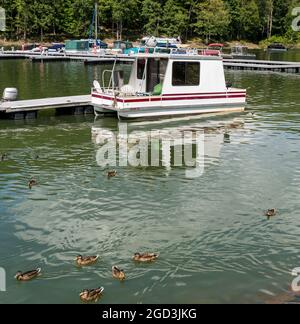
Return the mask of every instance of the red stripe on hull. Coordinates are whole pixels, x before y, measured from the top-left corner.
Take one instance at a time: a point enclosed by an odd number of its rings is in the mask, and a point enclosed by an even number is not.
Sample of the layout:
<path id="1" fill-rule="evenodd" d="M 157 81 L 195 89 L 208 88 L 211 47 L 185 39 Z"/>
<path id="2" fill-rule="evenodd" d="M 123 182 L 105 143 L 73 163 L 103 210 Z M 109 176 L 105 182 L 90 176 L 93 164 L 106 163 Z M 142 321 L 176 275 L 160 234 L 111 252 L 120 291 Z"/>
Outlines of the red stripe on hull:
<path id="1" fill-rule="evenodd" d="M 244 93 L 237 93 L 235 94 L 231 94 L 219 96 L 215 95 L 210 95 L 202 96 L 204 95 L 199 96 L 183 97 L 175 97 L 169 98 L 163 97 L 159 97 L 148 99 L 150 98 L 132 99 L 124 99 L 116 98 L 116 101 L 120 103 L 138 103 L 145 102 L 143 103 L 150 102 L 169 101 L 173 101 L 194 100 L 198 100 L 219 99 L 240 98 L 246 98 L 246 94 Z M 114 98 L 112 97 L 97 95 L 93 94 L 92 97 L 102 99 L 114 101 Z"/>
<path id="2" fill-rule="evenodd" d="M 188 93 L 180 94 L 163 94 L 163 97 L 186 96 L 191 96 L 208 95 L 223 95 L 230 94 L 246 94 L 246 92 L 244 91 L 237 91 L 235 92 L 226 92 L 204 93 L 194 93 L 186 94 Z"/>

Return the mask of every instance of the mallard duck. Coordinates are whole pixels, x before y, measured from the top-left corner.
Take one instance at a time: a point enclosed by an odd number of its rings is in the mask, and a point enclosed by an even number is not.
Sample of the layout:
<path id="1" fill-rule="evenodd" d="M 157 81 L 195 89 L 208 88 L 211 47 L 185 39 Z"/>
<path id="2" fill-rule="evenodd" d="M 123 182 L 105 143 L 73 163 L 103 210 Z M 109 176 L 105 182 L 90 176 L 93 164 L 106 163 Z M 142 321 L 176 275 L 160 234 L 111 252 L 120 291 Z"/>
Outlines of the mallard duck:
<path id="1" fill-rule="evenodd" d="M 276 209 L 270 209 L 265 212 L 265 216 L 267 216 L 269 218 L 276 216 L 277 212 Z"/>
<path id="2" fill-rule="evenodd" d="M 112 269 L 112 274 L 113 278 L 117 279 L 122 281 L 126 279 L 125 273 L 124 270 L 119 269 L 117 266 L 113 266 Z"/>
<path id="3" fill-rule="evenodd" d="M 102 287 L 100 288 L 88 290 L 87 289 L 81 292 L 80 295 L 80 299 L 84 302 L 98 302 L 104 290 L 104 288 Z"/>
<path id="4" fill-rule="evenodd" d="M 16 279 L 19 281 L 29 281 L 37 277 L 41 272 L 41 268 L 38 268 L 38 269 L 30 271 L 23 273 L 20 271 L 19 270 L 15 276 L 15 280 Z"/>
<path id="5" fill-rule="evenodd" d="M 30 189 L 32 189 L 32 187 L 38 185 L 38 183 L 36 179 L 31 179 L 28 183 L 29 190 Z"/>
<path id="6" fill-rule="evenodd" d="M 158 254 L 152 253 L 145 253 L 141 254 L 139 253 L 135 253 L 134 257 L 133 255 L 133 260 L 137 262 L 152 262 L 156 260 L 159 256 Z"/>
<path id="7" fill-rule="evenodd" d="M 108 171 L 107 175 L 109 179 L 110 178 L 118 176 L 117 175 L 117 171 L 113 170 L 115 171 Z"/>
<path id="8" fill-rule="evenodd" d="M 81 255 L 79 255 L 75 260 L 78 266 L 87 266 L 95 263 L 99 258 L 98 254 L 97 256 L 90 256 L 84 257 Z"/>
<path id="9" fill-rule="evenodd" d="M 1 153 L 0 160 L 3 161 L 8 157 L 6 153 L 2 154 Z"/>

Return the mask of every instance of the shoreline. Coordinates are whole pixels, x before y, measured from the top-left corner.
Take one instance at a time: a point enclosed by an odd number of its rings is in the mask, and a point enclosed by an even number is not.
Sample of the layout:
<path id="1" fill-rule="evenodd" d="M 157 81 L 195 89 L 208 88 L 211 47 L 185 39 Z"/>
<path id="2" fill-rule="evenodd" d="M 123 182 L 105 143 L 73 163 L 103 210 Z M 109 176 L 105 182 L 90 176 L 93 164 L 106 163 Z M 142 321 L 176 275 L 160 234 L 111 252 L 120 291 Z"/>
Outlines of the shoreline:
<path id="1" fill-rule="evenodd" d="M 41 44 L 46 47 L 51 46 L 52 43 L 65 43 L 68 39 L 61 41 L 55 41 L 51 42 L 47 41 L 42 42 L 33 40 L 22 41 L 2 40 L 0 38 L 0 47 L 17 47 L 21 48 L 23 44 Z M 268 45 L 268 41 L 263 41 L 259 44 L 251 42 L 243 41 L 232 41 L 228 42 L 224 42 L 224 48 L 230 48 L 237 45 L 241 45 L 246 46 L 251 50 L 261 50 L 265 49 Z M 196 39 L 194 40 L 188 40 L 187 42 L 183 43 L 183 47 L 200 48 L 205 48 L 208 46 L 200 40 Z M 111 47 L 113 43 L 116 39 L 108 38 L 104 38 L 103 41 L 107 43 Z M 292 49 L 300 49 L 300 43 L 296 44 L 291 44 L 290 47 Z M 138 46 L 138 42 L 132 42 L 134 46 Z"/>

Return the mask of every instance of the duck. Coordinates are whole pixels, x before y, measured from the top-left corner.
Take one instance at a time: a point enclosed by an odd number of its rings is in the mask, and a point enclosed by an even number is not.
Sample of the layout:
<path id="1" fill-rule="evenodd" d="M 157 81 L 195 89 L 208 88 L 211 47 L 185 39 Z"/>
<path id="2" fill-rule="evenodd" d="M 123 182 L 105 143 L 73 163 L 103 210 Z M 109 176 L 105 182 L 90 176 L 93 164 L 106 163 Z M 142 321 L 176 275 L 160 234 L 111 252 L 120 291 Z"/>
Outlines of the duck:
<path id="1" fill-rule="evenodd" d="M 125 273 L 124 270 L 119 269 L 117 266 L 113 266 L 112 269 L 112 274 L 113 278 L 123 281 L 126 279 Z"/>
<path id="2" fill-rule="evenodd" d="M 1 153 L 0 160 L 3 161 L 8 157 L 6 153 L 2 154 Z"/>
<path id="3" fill-rule="evenodd" d="M 83 257 L 82 255 L 78 255 L 76 259 L 75 260 L 78 266 L 88 266 L 95 263 L 99 259 L 99 255 L 95 256 L 91 256 Z"/>
<path id="4" fill-rule="evenodd" d="M 265 216 L 267 216 L 269 218 L 276 216 L 277 212 L 276 209 L 270 209 L 265 212 Z"/>
<path id="5" fill-rule="evenodd" d="M 146 253 L 140 254 L 142 253 L 135 253 L 133 257 L 133 260 L 137 262 L 152 262 L 156 260 L 159 256 L 158 254 L 152 253 Z"/>
<path id="6" fill-rule="evenodd" d="M 100 288 L 88 290 L 86 289 L 81 292 L 79 296 L 80 296 L 80 299 L 84 302 L 98 302 L 104 290 L 104 288 L 102 287 Z"/>
<path id="7" fill-rule="evenodd" d="M 109 177 L 107 178 L 112 178 L 117 176 L 117 171 L 113 170 L 115 171 L 108 171 L 107 176 Z"/>
<path id="8" fill-rule="evenodd" d="M 224 134 L 224 143 L 230 143 L 231 139 L 231 137 L 229 133 L 227 132 L 225 133 Z"/>
<path id="9" fill-rule="evenodd" d="M 30 189 L 32 189 L 32 187 L 38 185 L 38 183 L 36 179 L 31 179 L 28 183 L 29 190 Z"/>
<path id="10" fill-rule="evenodd" d="M 41 268 L 36 268 L 38 269 L 33 270 L 23 273 L 20 271 L 19 270 L 15 276 L 15 279 L 19 281 L 29 281 L 35 278 L 40 275 L 41 271 L 42 271 Z"/>

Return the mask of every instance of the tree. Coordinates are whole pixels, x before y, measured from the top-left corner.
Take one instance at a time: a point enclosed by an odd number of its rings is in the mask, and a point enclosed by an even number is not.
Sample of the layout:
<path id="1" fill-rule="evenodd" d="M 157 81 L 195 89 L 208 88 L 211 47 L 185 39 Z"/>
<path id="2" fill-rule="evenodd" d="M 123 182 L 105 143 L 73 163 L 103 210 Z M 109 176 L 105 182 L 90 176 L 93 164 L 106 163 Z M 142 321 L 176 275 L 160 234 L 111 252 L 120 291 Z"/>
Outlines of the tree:
<path id="1" fill-rule="evenodd" d="M 166 0 L 97 0 L 99 5 L 99 24 L 109 37 L 115 37 L 115 30 L 117 38 L 129 37 L 133 39 L 140 37 L 145 33 L 156 36 L 162 35 L 171 36 L 184 35 L 186 39 L 198 36 L 205 37 L 207 41 L 211 38 L 230 40 L 243 39 L 258 42 L 263 39 L 274 35 L 284 37 L 295 42 L 299 39 L 298 34 L 291 31 L 291 22 L 293 18 L 291 14 L 292 9 L 299 6 L 299 0 Z M 34 40 L 38 37 L 42 39 L 60 35 L 66 38 L 86 38 L 89 34 L 92 21 L 95 0 L 0 0 L 0 6 L 6 10 L 6 31 L 1 33 L 4 37 L 17 40 L 30 38 Z"/>
<path id="2" fill-rule="evenodd" d="M 196 6 L 197 16 L 197 21 L 194 25 L 195 31 L 199 34 L 205 36 L 207 42 L 211 40 L 212 37 L 223 37 L 227 33 L 230 22 L 230 18 L 229 13 L 223 1 L 221 0 L 205 0 L 204 2 L 199 4 Z"/>
<path id="3" fill-rule="evenodd" d="M 144 29 L 146 33 L 150 35 L 159 36 L 161 29 L 161 25 L 160 27 L 161 22 L 162 10 L 161 4 L 159 1 L 155 0 L 144 0 L 142 8 L 142 15 L 145 20 L 145 22 Z"/>
<path id="4" fill-rule="evenodd" d="M 186 27 L 188 23 L 188 14 L 185 8 L 184 8 L 178 4 L 176 0 L 168 0 L 165 5 L 164 7 L 162 21 L 162 29 L 161 27 L 162 32 L 168 36 L 182 36 L 182 35 L 186 29 Z"/>
<path id="5" fill-rule="evenodd" d="M 242 0 L 242 5 L 240 11 L 240 36 L 244 39 L 254 40 L 257 39 L 260 32 L 260 21 L 259 10 L 255 0 Z"/>

